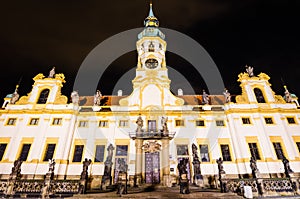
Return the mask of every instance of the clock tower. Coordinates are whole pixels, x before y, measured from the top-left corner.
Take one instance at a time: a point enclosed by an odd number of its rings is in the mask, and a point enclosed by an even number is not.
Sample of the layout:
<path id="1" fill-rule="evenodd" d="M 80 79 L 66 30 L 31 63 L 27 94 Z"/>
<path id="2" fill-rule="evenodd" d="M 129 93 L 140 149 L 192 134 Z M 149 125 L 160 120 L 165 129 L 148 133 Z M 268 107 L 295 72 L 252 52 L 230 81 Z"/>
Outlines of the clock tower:
<path id="1" fill-rule="evenodd" d="M 136 72 L 136 76 L 133 81 L 133 90 L 132 94 L 128 97 L 120 100 L 120 105 L 132 107 L 139 107 L 138 109 L 163 109 L 169 106 L 179 105 L 183 105 L 184 103 L 183 99 L 175 97 L 170 91 L 170 85 L 171 81 L 168 77 L 168 70 L 166 66 L 166 62 L 165 55 L 167 44 L 165 40 L 165 36 L 159 29 L 159 23 L 158 19 L 154 16 L 152 8 L 152 4 L 150 4 L 150 9 L 148 17 L 144 20 L 144 24 L 145 28 L 143 30 L 138 36 L 138 40 L 136 45 L 138 56 Z"/>

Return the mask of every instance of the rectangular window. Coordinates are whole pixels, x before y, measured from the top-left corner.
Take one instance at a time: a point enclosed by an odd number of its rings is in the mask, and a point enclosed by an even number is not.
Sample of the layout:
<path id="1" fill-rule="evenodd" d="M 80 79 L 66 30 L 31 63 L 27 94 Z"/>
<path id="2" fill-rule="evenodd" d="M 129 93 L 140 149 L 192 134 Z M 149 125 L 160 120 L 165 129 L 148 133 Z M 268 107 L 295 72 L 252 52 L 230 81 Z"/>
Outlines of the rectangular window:
<path id="1" fill-rule="evenodd" d="M 224 124 L 224 120 L 216 120 L 216 126 L 226 126 Z"/>
<path id="2" fill-rule="evenodd" d="M 19 158 L 20 160 L 25 161 L 26 161 L 31 147 L 31 144 L 23 144 Z"/>
<path id="3" fill-rule="evenodd" d="M 94 162 L 103 162 L 104 160 L 104 156 L 105 146 L 103 145 L 96 145 L 95 159 Z"/>
<path id="4" fill-rule="evenodd" d="M 296 142 L 297 147 L 300 154 L 300 142 Z"/>
<path id="5" fill-rule="evenodd" d="M 273 124 L 273 119 L 270 117 L 265 117 L 265 123 L 268 124 Z"/>
<path id="6" fill-rule="evenodd" d="M 79 121 L 79 125 L 77 126 L 82 127 L 87 127 L 88 125 L 88 121 Z"/>
<path id="7" fill-rule="evenodd" d="M 148 131 L 151 132 L 151 131 L 155 132 L 156 130 L 156 120 L 148 120 Z"/>
<path id="8" fill-rule="evenodd" d="M 205 124 L 204 120 L 196 120 L 196 126 L 205 126 Z"/>
<path id="9" fill-rule="evenodd" d="M 188 145 L 177 145 L 177 155 L 180 156 L 185 155 L 189 155 L 188 150 Z"/>
<path id="10" fill-rule="evenodd" d="M 279 159 L 283 159 L 284 155 L 281 144 L 280 142 L 273 142 L 273 144 L 277 158 Z"/>
<path id="11" fill-rule="evenodd" d="M 232 159 L 231 158 L 229 146 L 230 145 L 224 144 L 219 145 L 221 146 L 221 150 L 223 159 L 223 161 L 231 161 Z"/>
<path id="12" fill-rule="evenodd" d="M 208 145 L 199 145 L 200 153 L 200 157 L 202 162 L 208 162 L 210 161 L 209 156 Z"/>
<path id="13" fill-rule="evenodd" d="M 48 161 L 49 159 L 53 159 L 55 149 L 56 145 L 57 144 L 47 144 L 47 146 L 46 151 L 44 156 L 43 161 Z"/>
<path id="14" fill-rule="evenodd" d="M 116 156 L 127 156 L 128 146 L 129 145 L 117 145 L 116 150 Z"/>
<path id="15" fill-rule="evenodd" d="M 40 118 L 32 118 L 30 121 L 30 125 L 38 125 L 39 119 Z"/>
<path id="16" fill-rule="evenodd" d="M 296 124 L 295 119 L 294 117 L 287 117 L 287 120 L 289 124 Z"/>
<path id="17" fill-rule="evenodd" d="M 248 143 L 249 148 L 250 150 L 251 156 L 257 160 L 258 160 L 262 159 L 260 157 L 259 151 L 257 145 L 257 143 Z"/>
<path id="18" fill-rule="evenodd" d="M 108 121 L 106 120 L 103 120 L 99 121 L 99 127 L 108 127 Z"/>
<path id="19" fill-rule="evenodd" d="M 61 125 L 62 123 L 62 118 L 54 118 L 52 124 L 53 125 Z"/>
<path id="20" fill-rule="evenodd" d="M 2 161 L 4 155 L 7 145 L 6 143 L 1 143 L 0 146 L 0 161 Z"/>
<path id="21" fill-rule="evenodd" d="M 243 117 L 242 120 L 243 124 L 251 124 L 250 118 L 247 118 Z"/>
<path id="22" fill-rule="evenodd" d="M 75 145 L 74 153 L 73 158 L 73 162 L 80 162 L 82 161 L 82 157 L 83 153 L 84 145 Z"/>
<path id="23" fill-rule="evenodd" d="M 120 120 L 119 122 L 119 126 L 122 127 L 128 127 L 129 125 L 128 124 L 128 120 Z"/>
<path id="24" fill-rule="evenodd" d="M 184 120 L 175 120 L 175 125 L 176 127 L 180 126 L 184 126 Z"/>
<path id="25" fill-rule="evenodd" d="M 17 119 L 15 118 L 9 118 L 7 122 L 7 125 L 15 125 Z"/>

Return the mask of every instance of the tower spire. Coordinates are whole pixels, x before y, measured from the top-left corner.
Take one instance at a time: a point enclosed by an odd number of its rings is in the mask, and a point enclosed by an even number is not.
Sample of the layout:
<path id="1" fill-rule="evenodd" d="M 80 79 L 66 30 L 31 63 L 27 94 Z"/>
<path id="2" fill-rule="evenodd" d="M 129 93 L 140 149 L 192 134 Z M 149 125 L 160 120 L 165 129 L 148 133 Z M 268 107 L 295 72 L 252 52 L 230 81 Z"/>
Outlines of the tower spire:
<path id="1" fill-rule="evenodd" d="M 150 8 L 148 17 L 154 17 L 152 5 L 152 1 L 150 1 Z"/>
<path id="2" fill-rule="evenodd" d="M 146 27 L 157 27 L 159 26 L 159 22 L 157 18 L 154 15 L 153 10 L 152 1 L 150 1 L 150 6 L 148 7 L 150 7 L 148 16 L 144 21 L 145 28 Z"/>

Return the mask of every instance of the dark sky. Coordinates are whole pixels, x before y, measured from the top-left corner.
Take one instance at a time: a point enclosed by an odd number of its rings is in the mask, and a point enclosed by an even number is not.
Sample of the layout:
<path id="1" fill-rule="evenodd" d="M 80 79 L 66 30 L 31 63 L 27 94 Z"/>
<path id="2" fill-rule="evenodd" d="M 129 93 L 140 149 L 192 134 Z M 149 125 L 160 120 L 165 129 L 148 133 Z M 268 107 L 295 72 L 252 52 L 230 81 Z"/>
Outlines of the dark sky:
<path id="1" fill-rule="evenodd" d="M 291 92 L 300 95 L 300 32 L 299 27 L 300 13 L 300 1 L 282 0 L 153 0 L 155 16 L 159 19 L 161 27 L 177 30 L 191 37 L 204 47 L 213 59 L 222 74 L 225 85 L 232 94 L 239 94 L 240 90 L 237 75 L 244 70 L 246 64 L 253 66 L 256 74 L 263 71 L 270 76 L 273 89 L 277 94 L 283 94 L 282 78 Z M 2 72 L 0 74 L 0 97 L 13 92 L 15 86 L 22 77 L 19 93 L 23 95 L 30 92 L 34 76 L 41 72 L 47 75 L 52 66 L 56 66 L 56 72 L 65 74 L 67 82 L 63 89 L 63 94 L 70 96 L 77 71 L 84 59 L 93 48 L 106 39 L 122 31 L 143 26 L 143 21 L 148 14 L 149 6 L 149 1 L 143 0 L 112 0 L 108 1 L 66 0 L 27 1 L 7 1 L 1 3 L 0 14 L 0 63 Z M 136 52 L 131 52 L 121 57 L 111 64 L 100 81 L 99 87 L 103 94 L 110 94 L 117 80 L 127 71 L 136 66 Z M 206 87 L 200 76 L 185 68 L 191 67 L 185 60 L 176 55 L 167 52 L 167 64 L 182 73 L 191 83 L 198 94 Z"/>

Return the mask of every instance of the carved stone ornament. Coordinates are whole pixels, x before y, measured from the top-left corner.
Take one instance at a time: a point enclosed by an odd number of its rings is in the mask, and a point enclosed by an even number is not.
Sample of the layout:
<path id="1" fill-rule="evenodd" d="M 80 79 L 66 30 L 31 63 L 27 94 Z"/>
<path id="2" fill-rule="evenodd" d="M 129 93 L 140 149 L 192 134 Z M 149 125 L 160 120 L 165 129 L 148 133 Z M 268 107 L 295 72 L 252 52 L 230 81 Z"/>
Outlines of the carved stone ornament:
<path id="1" fill-rule="evenodd" d="M 147 141 L 142 147 L 145 152 L 154 153 L 152 152 L 157 152 L 161 150 L 161 144 L 160 144 L 156 141 Z"/>

